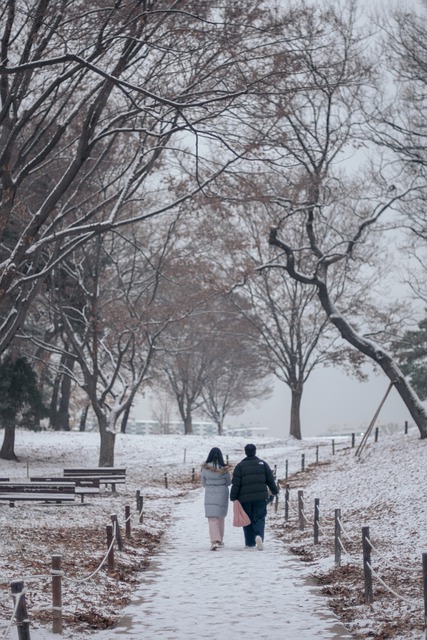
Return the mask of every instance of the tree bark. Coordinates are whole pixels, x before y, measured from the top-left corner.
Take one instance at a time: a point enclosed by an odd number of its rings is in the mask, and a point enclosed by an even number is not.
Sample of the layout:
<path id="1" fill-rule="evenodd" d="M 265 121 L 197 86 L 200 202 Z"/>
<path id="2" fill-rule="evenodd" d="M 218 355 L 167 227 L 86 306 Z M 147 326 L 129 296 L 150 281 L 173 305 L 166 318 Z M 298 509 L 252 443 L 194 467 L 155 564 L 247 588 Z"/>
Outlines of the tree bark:
<path id="1" fill-rule="evenodd" d="M 5 423 L 3 444 L 0 453 L 0 458 L 7 460 L 17 460 L 17 457 L 14 451 L 15 441 L 15 421 Z"/>
<path id="2" fill-rule="evenodd" d="M 55 377 L 51 395 L 50 408 L 49 427 L 54 430 L 60 430 L 58 419 L 58 402 L 60 382 L 61 374 L 58 372 Z"/>
<path id="3" fill-rule="evenodd" d="M 300 411 L 302 395 L 303 391 L 299 385 L 296 387 L 291 387 L 291 399 L 290 422 L 290 436 L 300 440 L 302 436 L 301 435 L 301 424 Z"/>
<path id="4" fill-rule="evenodd" d="M 185 416 L 183 420 L 184 422 L 184 434 L 186 435 L 190 435 L 193 433 L 192 424 L 192 417 L 191 413 Z"/>
<path id="5" fill-rule="evenodd" d="M 100 436 L 100 443 L 99 466 L 102 467 L 114 466 L 114 456 L 115 436 L 116 434 L 107 429 L 107 419 L 105 415 L 98 416 L 98 421 Z"/>
<path id="6" fill-rule="evenodd" d="M 86 429 L 86 425 L 87 417 L 89 409 L 89 404 L 87 404 L 83 409 L 81 413 L 80 419 L 79 430 L 80 432 L 84 432 Z"/>
<path id="7" fill-rule="evenodd" d="M 131 405 L 129 405 L 124 411 L 121 423 L 121 433 L 124 434 L 126 433 L 126 430 L 129 417 L 131 409 Z"/>
<path id="8" fill-rule="evenodd" d="M 64 373 L 62 376 L 61 385 L 61 395 L 59 403 L 57 418 L 58 425 L 58 429 L 66 431 L 70 431 L 69 411 L 69 407 L 71 391 L 71 376 Z M 74 357 L 66 353 L 64 360 L 65 367 L 71 372 L 73 371 L 75 363 Z"/>

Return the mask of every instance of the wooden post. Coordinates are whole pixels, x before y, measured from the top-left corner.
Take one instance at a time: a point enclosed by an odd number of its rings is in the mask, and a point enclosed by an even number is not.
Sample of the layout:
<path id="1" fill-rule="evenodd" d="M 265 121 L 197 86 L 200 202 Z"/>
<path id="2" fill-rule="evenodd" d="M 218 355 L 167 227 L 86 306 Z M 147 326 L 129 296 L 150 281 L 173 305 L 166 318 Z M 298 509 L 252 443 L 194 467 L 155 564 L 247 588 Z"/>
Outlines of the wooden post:
<path id="1" fill-rule="evenodd" d="M 316 464 L 318 464 L 319 460 L 319 445 L 317 445 L 316 448 Z"/>
<path id="2" fill-rule="evenodd" d="M 196 482 L 195 481 L 195 469 L 193 466 L 192 471 L 192 483 Z"/>
<path id="3" fill-rule="evenodd" d="M 378 441 L 379 428 L 377 426 L 375 429 L 375 438 L 374 440 L 376 444 Z"/>
<path id="4" fill-rule="evenodd" d="M 139 523 L 142 524 L 143 522 L 143 497 L 140 492 L 140 490 L 136 490 L 136 508 L 139 515 Z"/>
<path id="5" fill-rule="evenodd" d="M 353 449 L 355 445 L 355 433 L 352 433 L 352 443 L 351 445 Z"/>
<path id="6" fill-rule="evenodd" d="M 285 482 L 288 478 L 288 460 L 286 460 L 285 463 Z"/>
<path id="7" fill-rule="evenodd" d="M 52 634 L 62 634 L 63 627 L 62 614 L 62 555 L 53 555 L 52 558 Z"/>
<path id="8" fill-rule="evenodd" d="M 130 506 L 126 504 L 125 509 L 125 531 L 126 539 L 130 539 L 131 537 L 131 529 L 130 510 Z"/>
<path id="9" fill-rule="evenodd" d="M 285 522 L 287 522 L 289 518 L 289 501 L 290 485 L 288 484 L 286 484 L 285 493 Z"/>
<path id="10" fill-rule="evenodd" d="M 332 439 L 332 453 L 334 456 L 335 452 L 335 441 L 336 440 Z"/>
<path id="11" fill-rule="evenodd" d="M 121 534 L 117 516 L 116 514 L 112 514 L 111 516 L 111 520 L 114 528 L 115 525 L 115 534 L 118 546 L 119 551 L 123 551 L 124 547 L 123 540 Z"/>
<path id="12" fill-rule="evenodd" d="M 335 509 L 335 566 L 341 566 L 341 525 L 340 521 L 341 517 L 341 509 Z"/>
<path id="13" fill-rule="evenodd" d="M 363 562 L 364 568 L 365 590 L 365 602 L 369 603 L 369 604 L 373 602 L 372 573 L 370 568 L 371 564 L 371 550 L 369 534 L 369 527 L 363 527 L 362 530 Z"/>
<path id="14" fill-rule="evenodd" d="M 408 421 L 405 421 L 405 428 L 404 433 L 407 434 L 408 434 Z"/>
<path id="15" fill-rule="evenodd" d="M 303 514 L 304 509 L 303 492 L 303 490 L 298 490 L 298 502 L 299 524 L 299 528 L 302 532 L 303 531 L 305 527 L 304 516 L 304 512 Z"/>
<path id="16" fill-rule="evenodd" d="M 314 544 L 318 544 L 319 542 L 319 528 L 320 506 L 320 500 L 319 498 L 315 498 L 314 505 Z"/>
<path id="17" fill-rule="evenodd" d="M 423 575 L 423 582 L 424 604 L 424 618 L 425 632 L 425 636 L 426 640 L 427 640 L 427 553 L 422 553 Z"/>
<path id="18" fill-rule="evenodd" d="M 15 616 L 19 640 L 31 640 L 30 635 L 29 622 L 25 598 L 25 594 L 23 593 L 24 585 L 23 580 L 13 580 L 10 585 L 15 607 L 16 607 Z"/>
<path id="19" fill-rule="evenodd" d="M 276 479 L 277 471 L 277 464 L 274 464 L 273 473 L 274 478 Z"/>
<path id="20" fill-rule="evenodd" d="M 363 449 L 366 444 L 368 438 L 371 433 L 375 423 L 377 419 L 381 409 L 390 391 L 394 384 L 393 380 L 389 385 L 387 390 L 374 416 L 365 433 L 363 434 L 362 439 L 356 451 L 355 456 L 360 456 Z"/>
<path id="21" fill-rule="evenodd" d="M 165 488 L 168 489 L 168 481 L 167 472 L 166 474 L 165 472 L 164 477 Z"/>
<path id="22" fill-rule="evenodd" d="M 107 549 L 109 549 L 108 558 L 108 568 L 110 571 L 114 570 L 114 545 L 112 544 L 113 538 L 113 525 L 107 525 L 106 527 L 107 543 Z"/>
<path id="23" fill-rule="evenodd" d="M 303 453 L 301 457 L 301 471 L 304 472 L 305 470 L 305 454 Z"/>
<path id="24" fill-rule="evenodd" d="M 278 512 L 278 508 L 279 498 L 278 494 L 276 494 L 274 502 L 274 510 L 276 514 Z"/>

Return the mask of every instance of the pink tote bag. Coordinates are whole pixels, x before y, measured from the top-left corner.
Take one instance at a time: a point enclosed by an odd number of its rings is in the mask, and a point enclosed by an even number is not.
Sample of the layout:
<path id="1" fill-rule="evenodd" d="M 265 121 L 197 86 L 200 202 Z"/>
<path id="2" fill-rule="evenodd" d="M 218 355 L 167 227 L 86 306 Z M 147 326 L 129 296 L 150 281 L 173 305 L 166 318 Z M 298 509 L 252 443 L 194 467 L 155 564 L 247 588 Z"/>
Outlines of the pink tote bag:
<path id="1" fill-rule="evenodd" d="M 251 522 L 249 517 L 244 510 L 241 504 L 238 500 L 233 500 L 233 526 L 238 527 L 248 526 Z"/>

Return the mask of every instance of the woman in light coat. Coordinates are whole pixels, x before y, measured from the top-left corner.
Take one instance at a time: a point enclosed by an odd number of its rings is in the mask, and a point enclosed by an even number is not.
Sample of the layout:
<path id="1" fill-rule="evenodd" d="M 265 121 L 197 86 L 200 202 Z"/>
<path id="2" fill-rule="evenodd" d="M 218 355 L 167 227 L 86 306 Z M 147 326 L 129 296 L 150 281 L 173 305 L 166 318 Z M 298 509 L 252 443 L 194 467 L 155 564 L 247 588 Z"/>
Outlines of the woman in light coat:
<path id="1" fill-rule="evenodd" d="M 223 546 L 225 518 L 228 512 L 229 496 L 229 487 L 231 483 L 231 474 L 229 468 L 224 462 L 222 453 L 219 448 L 215 447 L 210 451 L 205 463 L 202 465 L 201 474 L 201 481 L 202 485 L 205 489 L 205 515 L 208 519 L 211 550 L 215 550 Z"/>

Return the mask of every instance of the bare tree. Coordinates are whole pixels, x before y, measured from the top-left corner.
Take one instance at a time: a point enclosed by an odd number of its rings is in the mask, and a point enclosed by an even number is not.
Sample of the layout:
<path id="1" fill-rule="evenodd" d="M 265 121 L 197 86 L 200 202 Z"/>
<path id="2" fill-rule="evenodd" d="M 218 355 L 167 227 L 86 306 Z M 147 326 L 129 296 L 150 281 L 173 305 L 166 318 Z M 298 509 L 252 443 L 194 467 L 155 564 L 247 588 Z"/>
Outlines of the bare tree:
<path id="1" fill-rule="evenodd" d="M 218 435 L 223 435 L 225 416 L 238 413 L 257 400 L 266 401 L 271 394 L 271 369 L 258 328 L 240 311 L 245 305 L 243 300 L 239 301 L 237 293 L 226 297 L 220 296 L 211 302 L 208 309 L 209 316 L 203 322 L 203 348 L 211 351 L 211 365 L 203 386 L 202 393 L 203 402 L 201 410 L 217 424 Z"/>
<path id="2" fill-rule="evenodd" d="M 399 214 L 398 225 L 404 232 L 400 245 L 400 251 L 406 258 L 404 268 L 406 283 L 418 302 L 427 303 L 427 290 L 425 284 L 427 224 L 426 208 L 427 188 L 427 154 L 426 125 L 427 109 L 425 100 L 427 84 L 427 3 L 423 1 L 415 6 L 395 9 L 390 13 L 381 17 L 379 24 L 383 35 L 380 52 L 383 69 L 388 72 L 389 81 L 386 85 L 382 102 L 370 111 L 370 138 L 389 159 L 395 174 L 390 182 L 390 190 L 402 189 L 402 184 L 410 189 L 407 196 L 397 203 Z M 412 327 L 416 324 L 412 316 Z"/>
<path id="3" fill-rule="evenodd" d="M 170 326 L 161 339 L 163 352 L 159 364 L 163 373 L 164 389 L 176 400 L 179 413 L 184 424 L 184 432 L 191 435 L 193 416 L 195 412 L 203 413 L 214 421 L 217 426 L 219 435 L 223 435 L 224 421 L 227 414 L 238 412 L 249 403 L 261 398 L 266 400 L 272 391 L 267 380 L 271 375 L 258 332 L 252 323 L 248 321 L 226 297 L 205 292 L 205 297 L 188 316 Z"/>
<path id="4" fill-rule="evenodd" d="M 60 370 L 78 383 L 86 393 L 96 417 L 100 434 L 99 466 L 112 466 L 114 462 L 114 449 L 115 437 L 120 428 L 119 419 L 131 405 L 146 378 L 158 338 L 173 317 L 174 311 L 162 296 L 160 283 L 163 265 L 167 257 L 167 243 L 170 238 L 154 240 L 151 236 L 148 249 L 139 233 L 134 235 L 130 226 L 125 235 L 114 232 L 88 242 L 53 271 L 50 283 L 48 308 L 59 316 L 64 343 L 71 345 L 71 354 L 79 368 L 65 368 L 61 344 L 42 345 L 61 356 L 57 366 Z M 72 295 L 65 295 L 65 289 L 72 290 Z M 79 305 L 71 304 L 78 299 Z"/>
<path id="5" fill-rule="evenodd" d="M 99 0 L 64 2 L 33 0 L 19 5 L 13 0 L 6 0 L 1 4 L 0 122 L 0 353 L 8 346 L 21 325 L 46 275 L 61 261 L 93 237 L 131 223 L 158 216 L 203 190 L 221 171 L 245 152 L 237 136 L 228 141 L 222 138 L 221 118 L 233 117 L 233 104 L 242 96 L 248 95 L 275 73 L 272 59 L 267 58 L 269 44 L 281 30 L 278 15 L 264 2 L 237 0 L 230 7 L 223 3 L 175 0 L 119 0 L 110 6 Z M 269 36 L 268 24 L 273 25 L 273 36 Z"/>
<path id="6" fill-rule="evenodd" d="M 347 179 L 334 165 L 361 136 L 360 127 L 363 120 L 363 102 L 366 98 L 364 88 L 372 78 L 371 68 L 362 55 L 354 33 L 351 17 L 345 20 L 332 13 L 323 17 L 323 26 L 317 31 L 313 29 L 301 55 L 301 81 L 307 89 L 299 93 L 277 122 L 275 131 L 281 135 L 279 149 L 288 164 L 282 163 L 282 171 L 289 171 L 288 189 L 276 196 L 276 202 L 281 202 L 282 212 L 270 233 L 269 243 L 279 251 L 274 264 L 287 272 L 290 277 L 303 284 L 314 287 L 319 300 L 328 317 L 344 339 L 379 366 L 394 385 L 411 414 L 420 431 L 421 437 L 427 437 L 427 418 L 424 408 L 396 363 L 385 348 L 379 342 L 356 327 L 350 314 L 343 313 L 332 297 L 330 283 L 334 272 L 338 270 L 351 272 L 352 262 L 363 260 L 363 244 L 374 234 L 385 233 L 385 227 L 382 223 L 387 212 L 392 214 L 394 205 L 409 191 L 390 190 L 389 175 L 378 166 L 376 172 L 366 172 L 358 189 L 355 179 Z M 295 246 L 287 232 L 288 220 L 304 229 L 304 242 Z M 298 197 L 294 188 L 297 182 L 304 187 L 304 197 Z M 322 231 L 325 225 L 329 228 L 327 234 Z M 301 263 L 299 258 L 303 255 L 307 258 Z"/>

